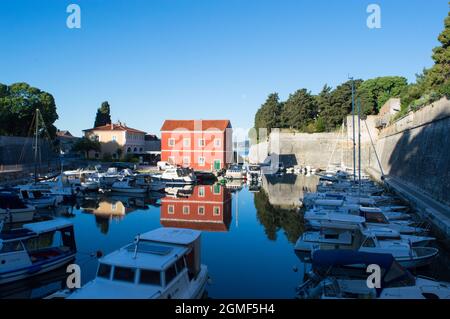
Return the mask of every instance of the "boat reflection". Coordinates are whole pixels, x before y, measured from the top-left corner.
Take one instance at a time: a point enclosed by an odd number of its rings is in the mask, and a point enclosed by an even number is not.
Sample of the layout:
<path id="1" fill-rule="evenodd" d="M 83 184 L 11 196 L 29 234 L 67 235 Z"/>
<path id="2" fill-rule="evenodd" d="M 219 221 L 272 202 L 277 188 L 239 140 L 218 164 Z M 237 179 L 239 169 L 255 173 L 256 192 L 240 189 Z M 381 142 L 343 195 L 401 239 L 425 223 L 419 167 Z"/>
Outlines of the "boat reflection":
<path id="1" fill-rule="evenodd" d="M 190 194 L 186 193 L 186 189 L 182 189 L 181 196 L 174 196 L 171 194 L 161 200 L 161 204 L 160 223 L 165 227 L 188 228 L 192 229 L 213 232 L 226 232 L 229 230 L 232 217 L 231 194 L 230 190 L 218 184 L 212 185 L 199 185 L 191 187 Z"/>

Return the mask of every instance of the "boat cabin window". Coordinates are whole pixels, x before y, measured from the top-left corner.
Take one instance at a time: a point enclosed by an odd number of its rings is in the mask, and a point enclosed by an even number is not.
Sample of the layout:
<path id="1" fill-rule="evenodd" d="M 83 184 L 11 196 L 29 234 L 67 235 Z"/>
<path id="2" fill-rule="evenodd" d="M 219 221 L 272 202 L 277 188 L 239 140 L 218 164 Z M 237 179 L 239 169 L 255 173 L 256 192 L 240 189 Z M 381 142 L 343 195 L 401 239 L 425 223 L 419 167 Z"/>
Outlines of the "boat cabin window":
<path id="1" fill-rule="evenodd" d="M 144 284 L 152 285 L 161 286 L 161 273 L 157 271 L 140 269 L 140 274 L 139 283 Z"/>
<path id="2" fill-rule="evenodd" d="M 114 269 L 113 279 L 127 282 L 134 282 L 135 276 L 135 269 L 126 267 L 121 267 L 115 266 Z"/>
<path id="3" fill-rule="evenodd" d="M 183 256 L 182 258 L 178 259 L 175 264 L 176 264 L 177 272 L 179 273 L 183 271 L 186 267 L 185 260 Z"/>
<path id="4" fill-rule="evenodd" d="M 166 285 L 170 284 L 172 281 L 176 276 L 177 275 L 176 268 L 175 264 L 172 264 L 165 272 L 165 279 Z"/>
<path id="5" fill-rule="evenodd" d="M 364 242 L 362 246 L 364 247 L 368 247 L 371 248 L 376 247 L 375 243 L 373 239 L 374 238 L 367 238 Z"/>
<path id="6" fill-rule="evenodd" d="M 101 263 L 99 266 L 97 274 L 97 278 L 98 277 L 109 279 L 110 278 L 111 270 L 112 267 L 109 265 Z"/>
<path id="7" fill-rule="evenodd" d="M 388 222 L 384 215 L 381 213 L 374 213 L 366 212 L 365 215 L 366 221 L 370 223 L 376 223 L 387 224 Z"/>
<path id="8" fill-rule="evenodd" d="M 339 239 L 339 234 L 335 233 L 329 233 L 327 234 L 328 233 L 324 234 L 325 239 Z"/>
<path id="9" fill-rule="evenodd" d="M 20 241 L 14 241 L 12 242 L 3 242 L 0 251 L 0 253 L 7 253 L 21 251 L 23 250 L 23 247 Z"/>

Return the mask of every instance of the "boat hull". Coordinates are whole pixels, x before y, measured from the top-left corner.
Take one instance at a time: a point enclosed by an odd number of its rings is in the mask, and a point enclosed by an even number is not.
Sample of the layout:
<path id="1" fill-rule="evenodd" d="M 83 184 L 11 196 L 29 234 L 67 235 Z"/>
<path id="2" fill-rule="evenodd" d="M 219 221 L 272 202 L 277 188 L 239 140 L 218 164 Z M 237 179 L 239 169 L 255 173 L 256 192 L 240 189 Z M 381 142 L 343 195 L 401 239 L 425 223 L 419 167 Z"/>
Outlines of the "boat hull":
<path id="1" fill-rule="evenodd" d="M 30 206 L 28 208 L 24 209 L 19 209 L 15 210 L 15 209 L 8 212 L 4 209 L 0 209 L 0 220 L 4 220 L 5 222 L 18 223 L 32 221 L 34 217 L 35 212 L 35 208 Z"/>

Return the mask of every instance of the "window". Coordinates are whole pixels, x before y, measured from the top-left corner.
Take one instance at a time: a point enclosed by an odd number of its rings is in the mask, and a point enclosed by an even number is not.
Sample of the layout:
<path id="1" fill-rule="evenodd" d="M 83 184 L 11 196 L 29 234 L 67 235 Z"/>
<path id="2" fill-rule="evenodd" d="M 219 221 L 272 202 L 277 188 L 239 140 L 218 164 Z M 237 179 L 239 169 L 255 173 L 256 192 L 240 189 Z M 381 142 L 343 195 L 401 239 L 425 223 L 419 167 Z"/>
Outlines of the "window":
<path id="1" fill-rule="evenodd" d="M 170 284 L 174 278 L 175 278 L 177 274 L 176 271 L 175 264 L 174 264 L 168 268 L 165 272 L 165 277 L 166 285 Z"/>
<path id="2" fill-rule="evenodd" d="M 198 215 L 205 215 L 205 207 L 203 206 L 199 206 L 198 209 Z"/>
<path id="3" fill-rule="evenodd" d="M 220 214 L 220 207 L 218 206 L 214 206 L 213 211 L 213 215 L 215 216 L 219 216 Z"/>
<path id="4" fill-rule="evenodd" d="M 217 195 L 221 193 L 221 188 L 220 184 L 215 184 L 213 187 L 213 192 L 216 196 Z"/>
<path id="5" fill-rule="evenodd" d="M 214 146 L 216 147 L 220 147 L 221 145 L 221 139 L 217 138 L 215 138 L 214 141 Z"/>
<path id="6" fill-rule="evenodd" d="M 190 212 L 190 207 L 188 206 L 183 206 L 183 213 L 184 215 L 188 215 Z"/>
<path id="7" fill-rule="evenodd" d="M 175 147 L 175 139 L 173 138 L 169 138 L 168 142 L 169 146 L 173 147 L 174 145 Z"/>
<path id="8" fill-rule="evenodd" d="M 183 141 L 183 146 L 186 147 L 190 147 L 190 138 L 184 138 Z"/>
<path id="9" fill-rule="evenodd" d="M 128 147 L 127 149 L 127 153 L 130 153 L 131 151 L 131 147 Z"/>
<path id="10" fill-rule="evenodd" d="M 168 214 L 174 214 L 174 205 L 168 205 Z"/>
<path id="11" fill-rule="evenodd" d="M 1 253 L 6 253 L 19 251 L 23 250 L 23 247 L 20 241 L 16 241 L 14 242 L 4 242 L 0 250 Z"/>
<path id="12" fill-rule="evenodd" d="M 365 247 L 372 248 L 376 247 L 374 240 L 371 238 L 367 238 L 365 242 L 364 242 L 362 246 Z"/>
<path id="13" fill-rule="evenodd" d="M 168 163 L 171 164 L 175 164 L 175 156 L 169 156 L 168 159 Z"/>
<path id="14" fill-rule="evenodd" d="M 184 257 L 181 258 L 176 261 L 177 274 L 178 273 L 179 273 L 185 269 L 186 267 Z"/>
<path id="15" fill-rule="evenodd" d="M 116 141 L 116 139 L 117 139 L 115 135 L 112 136 L 112 141 Z"/>
<path id="16" fill-rule="evenodd" d="M 205 164 L 205 158 L 203 157 L 198 157 L 198 162 L 199 166 L 204 166 Z"/>
<path id="17" fill-rule="evenodd" d="M 205 140 L 206 139 L 199 139 L 198 142 L 198 146 L 200 147 L 204 147 L 206 145 Z"/>
<path id="18" fill-rule="evenodd" d="M 112 203 L 111 205 L 111 209 L 112 211 L 116 211 L 116 203 Z"/>
<path id="19" fill-rule="evenodd" d="M 109 279 L 110 277 L 111 270 L 111 266 L 109 265 L 100 263 L 97 274 L 97 278 L 98 277 Z"/>
<path id="20" fill-rule="evenodd" d="M 205 187 L 199 187 L 198 192 L 198 196 L 200 197 L 204 197 L 205 195 Z"/>
<path id="21" fill-rule="evenodd" d="M 143 148 L 140 148 L 139 151 L 142 152 L 143 150 Z"/>
<path id="22" fill-rule="evenodd" d="M 135 269 L 126 267 L 119 267 L 115 266 L 114 268 L 114 272 L 113 279 L 127 282 L 134 282 L 135 274 Z"/>
<path id="23" fill-rule="evenodd" d="M 140 276 L 139 283 L 144 284 L 155 285 L 160 286 L 161 284 L 161 279 L 160 272 L 149 270 L 142 270 L 141 268 L 140 272 Z"/>
<path id="24" fill-rule="evenodd" d="M 188 165 L 190 164 L 190 157 L 189 156 L 185 156 L 184 158 L 183 156 L 183 164 Z"/>
<path id="25" fill-rule="evenodd" d="M 134 151 L 135 152 L 137 152 L 137 148 L 135 146 Z"/>

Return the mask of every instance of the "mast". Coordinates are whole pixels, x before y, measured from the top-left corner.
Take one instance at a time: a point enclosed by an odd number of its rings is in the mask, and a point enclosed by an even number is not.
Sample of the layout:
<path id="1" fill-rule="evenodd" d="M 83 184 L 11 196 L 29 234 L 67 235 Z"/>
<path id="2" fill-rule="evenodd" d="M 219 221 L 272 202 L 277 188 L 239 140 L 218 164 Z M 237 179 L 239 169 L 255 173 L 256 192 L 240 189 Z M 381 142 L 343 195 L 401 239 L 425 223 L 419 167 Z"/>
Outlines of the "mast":
<path id="1" fill-rule="evenodd" d="M 38 150 L 38 118 L 39 110 L 37 107 L 35 117 L 35 150 L 34 155 L 35 165 L 34 169 L 35 181 L 36 184 L 38 182 L 37 171 Z"/>
<path id="2" fill-rule="evenodd" d="M 361 101 L 359 97 L 358 99 L 358 172 L 359 184 L 359 188 L 361 188 L 361 129 L 360 125 L 361 117 Z"/>
<path id="3" fill-rule="evenodd" d="M 355 130 L 355 111 L 354 86 L 354 82 L 353 77 L 349 77 L 352 82 L 352 118 L 353 138 L 353 180 L 356 181 L 356 149 Z"/>

